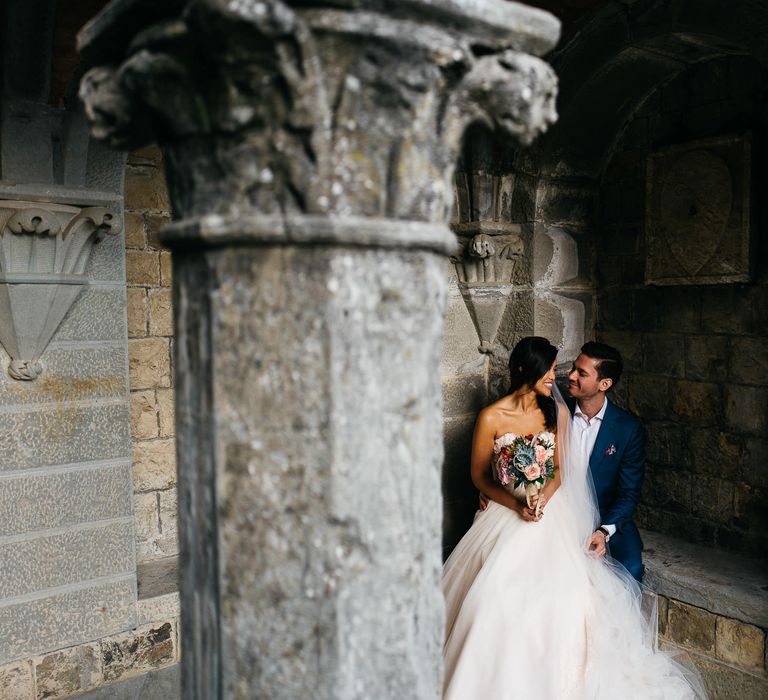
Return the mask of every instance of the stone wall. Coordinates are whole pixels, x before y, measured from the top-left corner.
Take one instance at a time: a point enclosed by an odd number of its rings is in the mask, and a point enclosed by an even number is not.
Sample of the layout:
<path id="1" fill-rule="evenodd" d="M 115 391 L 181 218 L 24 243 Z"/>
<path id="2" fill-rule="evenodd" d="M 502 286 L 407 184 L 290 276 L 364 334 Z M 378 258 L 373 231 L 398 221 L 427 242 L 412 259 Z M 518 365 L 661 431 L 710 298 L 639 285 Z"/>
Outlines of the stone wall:
<path id="1" fill-rule="evenodd" d="M 661 647 L 692 661 L 701 674 L 711 700 L 726 700 L 737 697 L 747 700 L 758 700 L 765 697 L 768 690 L 768 674 L 766 668 L 766 629 L 671 598 L 658 595 L 659 626 L 659 643 Z"/>
<path id="2" fill-rule="evenodd" d="M 137 557 L 140 562 L 160 557 L 175 555 L 178 551 L 175 441 L 172 354 L 173 332 L 170 252 L 163 249 L 158 240 L 158 231 L 170 218 L 161 152 L 154 146 L 130 154 L 126 168 L 125 190 L 126 260 L 131 408 L 131 426 L 137 547 Z"/>
<path id="3" fill-rule="evenodd" d="M 59 649 L 51 653 L 31 657 L 0 666 L 0 697 L 4 700 L 63 700 L 87 691 L 178 663 L 180 659 L 178 605 L 178 593 L 171 605 L 165 605 L 170 615 L 157 617 L 157 600 L 139 602 L 137 610 L 138 626 L 132 630 L 86 643 Z"/>
<path id="4" fill-rule="evenodd" d="M 648 471 L 638 520 L 642 526 L 700 543 L 764 556 L 767 543 L 768 419 L 768 271 L 766 267 L 765 200 L 759 196 L 765 182 L 766 76 L 759 66 L 748 58 L 736 56 L 701 62 L 651 93 L 623 130 L 602 181 L 596 275 L 598 286 L 597 336 L 622 349 L 628 370 L 616 396 L 643 420 L 648 432 Z M 746 131 L 753 132 L 754 272 L 753 283 L 670 286 L 645 286 L 644 269 L 647 247 L 644 228 L 647 154 L 660 147 L 723 134 L 740 134 Z"/>

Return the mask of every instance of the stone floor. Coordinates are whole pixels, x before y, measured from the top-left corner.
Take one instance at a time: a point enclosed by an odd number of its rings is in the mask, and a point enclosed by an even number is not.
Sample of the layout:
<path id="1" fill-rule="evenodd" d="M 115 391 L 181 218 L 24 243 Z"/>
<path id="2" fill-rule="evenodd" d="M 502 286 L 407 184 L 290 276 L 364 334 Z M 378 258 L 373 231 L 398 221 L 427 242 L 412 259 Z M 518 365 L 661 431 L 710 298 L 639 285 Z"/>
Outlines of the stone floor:
<path id="1" fill-rule="evenodd" d="M 179 700 L 181 696 L 180 663 L 123 681 L 96 689 L 92 691 L 72 697 L 71 700 Z"/>

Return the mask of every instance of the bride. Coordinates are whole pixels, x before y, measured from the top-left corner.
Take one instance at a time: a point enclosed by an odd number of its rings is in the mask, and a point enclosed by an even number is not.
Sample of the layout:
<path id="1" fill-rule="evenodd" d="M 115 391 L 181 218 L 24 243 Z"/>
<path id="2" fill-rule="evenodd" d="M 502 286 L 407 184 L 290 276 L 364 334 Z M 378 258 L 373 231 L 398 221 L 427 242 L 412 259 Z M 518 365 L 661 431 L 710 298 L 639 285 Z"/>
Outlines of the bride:
<path id="1" fill-rule="evenodd" d="M 510 357 L 511 393 L 483 410 L 477 419 L 472 448 L 471 473 L 475 486 L 492 500 L 485 511 L 478 511 L 473 525 L 444 564 L 443 587 L 447 607 L 444 700 L 604 700 L 680 700 L 707 697 L 697 676 L 656 648 L 656 610 L 626 570 L 615 562 L 588 552 L 585 545 L 598 523 L 598 512 L 587 465 L 576 463 L 577 451 L 568 449 L 570 414 L 554 383 L 557 349 L 542 337 L 526 337 L 517 344 Z M 525 442 L 554 445 L 554 472 L 538 495 L 526 497 L 522 484 L 516 490 L 499 464 Z"/>

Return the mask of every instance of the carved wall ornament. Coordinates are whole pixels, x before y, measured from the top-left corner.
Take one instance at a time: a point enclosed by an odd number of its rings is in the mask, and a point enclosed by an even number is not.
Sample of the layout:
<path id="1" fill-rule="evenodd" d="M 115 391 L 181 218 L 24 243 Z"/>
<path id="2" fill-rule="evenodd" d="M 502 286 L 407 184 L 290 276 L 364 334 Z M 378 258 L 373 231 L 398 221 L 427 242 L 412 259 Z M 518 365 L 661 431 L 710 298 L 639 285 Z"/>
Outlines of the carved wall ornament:
<path id="1" fill-rule="evenodd" d="M 40 358 L 64 317 L 88 280 L 85 272 L 93 245 L 108 234 L 120 232 L 120 219 L 116 212 L 102 207 L 81 208 L 49 203 L 42 206 L 38 203 L 0 199 L 0 341 L 12 359 L 7 372 L 14 380 L 33 381 L 42 371 Z"/>
<path id="2" fill-rule="evenodd" d="M 649 156 L 647 174 L 646 227 L 647 249 L 645 280 L 647 284 L 670 285 L 741 283 L 751 281 L 750 240 L 751 216 L 751 179 L 750 174 L 751 136 L 746 134 L 725 136 L 682 144 L 661 150 Z"/>
<path id="3" fill-rule="evenodd" d="M 479 336 L 479 352 L 486 354 L 492 353 L 497 332 L 506 307 L 506 302 L 515 279 L 516 269 L 524 259 L 524 248 L 520 225 L 501 222 L 478 221 L 461 224 L 453 224 L 452 228 L 459 238 L 459 246 L 451 260 L 455 265 L 460 289 Z"/>

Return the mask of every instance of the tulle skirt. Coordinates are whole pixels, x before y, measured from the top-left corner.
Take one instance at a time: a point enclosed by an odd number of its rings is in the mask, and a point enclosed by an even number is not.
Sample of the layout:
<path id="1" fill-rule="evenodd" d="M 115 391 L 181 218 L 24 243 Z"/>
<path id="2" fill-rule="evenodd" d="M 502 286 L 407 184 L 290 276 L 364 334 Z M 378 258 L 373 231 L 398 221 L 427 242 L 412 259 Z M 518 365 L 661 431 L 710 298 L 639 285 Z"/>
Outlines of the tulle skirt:
<path id="1" fill-rule="evenodd" d="M 541 521 L 528 524 L 507 507 L 491 502 L 485 511 L 478 512 L 473 525 L 444 564 L 443 588 L 447 607 L 444 700 L 609 700 L 683 700 L 706 697 L 700 679 L 689 669 L 675 662 L 669 654 L 656 650 L 656 609 L 651 596 L 643 596 L 638 585 L 621 566 L 607 559 L 595 559 L 586 552 L 567 498 L 553 496 Z"/>

